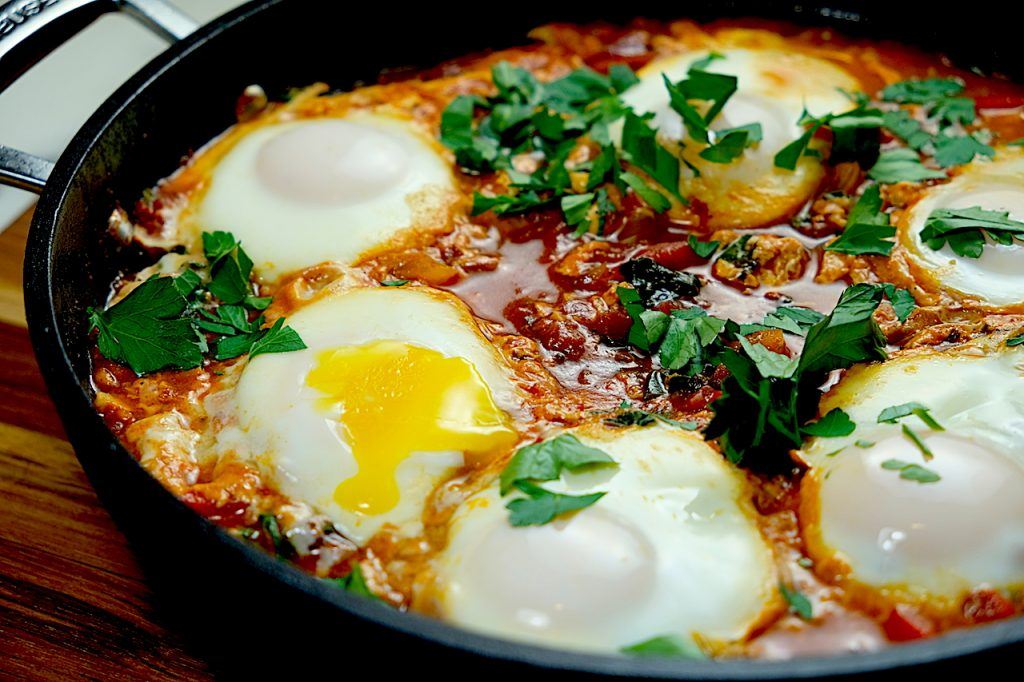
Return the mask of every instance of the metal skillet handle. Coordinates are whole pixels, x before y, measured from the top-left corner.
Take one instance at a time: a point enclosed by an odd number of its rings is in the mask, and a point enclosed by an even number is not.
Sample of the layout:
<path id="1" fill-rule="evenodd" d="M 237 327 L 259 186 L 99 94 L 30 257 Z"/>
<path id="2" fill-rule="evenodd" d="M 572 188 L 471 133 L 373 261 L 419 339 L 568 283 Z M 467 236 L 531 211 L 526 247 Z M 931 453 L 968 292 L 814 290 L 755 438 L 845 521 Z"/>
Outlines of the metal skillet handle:
<path id="1" fill-rule="evenodd" d="M 15 0 L 0 3 L 0 93 L 31 67 L 102 14 L 119 11 L 129 14 L 160 36 L 171 42 L 184 38 L 199 26 L 194 20 L 162 0 Z M 51 161 L 0 144 L 0 184 L 40 193 L 53 167 Z"/>

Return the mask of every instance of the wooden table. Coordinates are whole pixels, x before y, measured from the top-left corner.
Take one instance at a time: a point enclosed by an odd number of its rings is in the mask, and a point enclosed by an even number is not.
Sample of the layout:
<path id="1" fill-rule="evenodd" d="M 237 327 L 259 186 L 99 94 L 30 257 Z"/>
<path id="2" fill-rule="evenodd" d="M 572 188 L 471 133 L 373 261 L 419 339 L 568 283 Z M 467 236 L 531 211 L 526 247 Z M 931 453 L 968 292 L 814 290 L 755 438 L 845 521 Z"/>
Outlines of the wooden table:
<path id="1" fill-rule="evenodd" d="M 168 630 L 125 540 L 98 500 L 66 440 L 36 364 L 26 330 L 22 301 L 22 259 L 31 215 L 26 215 L 0 235 L 0 679 L 210 679 L 210 668 L 188 647 L 182 634 Z"/>

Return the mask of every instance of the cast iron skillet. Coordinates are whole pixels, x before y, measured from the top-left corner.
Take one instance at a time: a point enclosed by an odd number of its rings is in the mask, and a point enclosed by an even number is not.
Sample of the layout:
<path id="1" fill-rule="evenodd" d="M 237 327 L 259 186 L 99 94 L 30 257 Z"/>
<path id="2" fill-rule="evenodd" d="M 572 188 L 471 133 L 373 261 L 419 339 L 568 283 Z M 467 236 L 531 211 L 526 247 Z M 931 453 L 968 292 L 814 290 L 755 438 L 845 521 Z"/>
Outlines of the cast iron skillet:
<path id="1" fill-rule="evenodd" d="M 214 666 L 227 673 L 248 669 L 263 673 L 278 667 L 295 672 L 311 664 L 333 666 L 337 675 L 361 673 L 436 675 L 519 672 L 541 677 L 574 675 L 691 679 L 803 678 L 899 671 L 907 666 L 926 666 L 947 672 L 1008 661 L 1023 650 L 1024 619 L 1016 619 L 874 653 L 778 662 L 645 659 L 591 655 L 548 649 L 479 636 L 415 614 L 402 614 L 327 585 L 233 538 L 189 510 L 137 465 L 92 410 L 85 308 L 102 302 L 116 273 L 143 266 L 135 253 L 116 249 L 104 236 L 107 217 L 118 202 L 130 207 L 145 187 L 174 170 L 184 156 L 231 124 L 235 98 L 250 83 L 259 82 L 272 94 L 320 80 L 345 89 L 389 66 L 430 64 L 479 49 L 523 43 L 527 29 L 547 21 L 629 20 L 628 12 L 703 19 L 734 15 L 756 15 L 834 26 L 845 32 L 902 39 L 955 54 L 960 61 L 1006 72 L 1020 71 L 1010 38 L 1013 22 L 983 15 L 997 3 L 974 3 L 968 16 L 938 17 L 924 5 L 880 9 L 853 3 L 694 2 L 623 8 L 618 15 L 594 12 L 598 4 L 513 2 L 461 8 L 446 3 L 396 4 L 387 11 L 371 11 L 345 3 L 268 0 L 253 2 L 188 35 L 195 25 L 171 8 L 155 0 L 20 0 L 0 5 L 0 90 L 60 41 L 105 11 L 127 10 L 176 43 L 123 86 L 91 117 L 56 164 L 0 147 L 0 181 L 40 191 L 25 262 L 25 298 L 30 331 L 40 365 L 67 432 L 90 479 L 135 547 L 161 601 L 163 617 L 173 619 Z M 150 636 L 128 623 L 120 623 L 127 639 Z"/>

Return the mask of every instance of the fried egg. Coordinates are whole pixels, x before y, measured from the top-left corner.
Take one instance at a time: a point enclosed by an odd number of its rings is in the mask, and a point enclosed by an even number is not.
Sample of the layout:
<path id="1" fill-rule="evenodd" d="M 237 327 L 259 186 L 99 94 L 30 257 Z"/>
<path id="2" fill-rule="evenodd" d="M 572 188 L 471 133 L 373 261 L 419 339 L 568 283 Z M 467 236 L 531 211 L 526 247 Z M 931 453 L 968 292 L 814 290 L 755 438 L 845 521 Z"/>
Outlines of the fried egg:
<path id="1" fill-rule="evenodd" d="M 237 387 L 238 421 L 252 458 L 286 496 L 306 502 L 328 515 L 343 534 L 362 544 L 386 524 L 411 535 L 419 531 L 424 503 L 435 486 L 462 465 L 480 465 L 508 451 L 518 440 L 514 418 L 520 406 L 507 366 L 481 333 L 464 305 L 450 294 L 425 288 L 363 288 L 333 293 L 310 304 L 287 318 L 307 346 L 306 350 L 256 356 L 243 371 Z"/>
<path id="2" fill-rule="evenodd" d="M 1009 213 L 1011 219 L 1024 221 L 1024 155 L 1010 148 L 1001 148 L 995 160 L 977 160 L 970 163 L 949 183 L 929 188 L 905 215 L 900 224 L 901 241 L 907 247 L 910 258 L 943 288 L 985 303 L 998 306 L 1024 303 L 1024 246 L 1018 240 L 1009 245 L 996 244 L 988 239 L 980 258 L 968 258 L 955 254 L 947 244 L 936 251 L 923 243 L 920 236 L 930 214 L 937 209 L 957 209 L 973 207 Z"/>
<path id="3" fill-rule="evenodd" d="M 686 78 L 692 65 L 709 57 L 708 51 L 686 52 L 655 60 L 639 71 L 640 82 L 623 94 L 623 100 L 637 113 L 653 114 L 652 122 L 664 140 L 684 143 L 683 156 L 700 174 L 687 173 L 681 181 L 681 195 L 696 198 L 708 207 L 710 228 L 756 227 L 773 223 L 797 211 L 814 193 L 825 174 L 819 159 L 804 155 L 792 171 L 774 167 L 774 155 L 805 133 L 799 122 L 804 109 L 816 116 L 852 109 L 852 105 L 840 90 L 859 91 L 858 80 L 831 62 L 802 53 L 772 49 L 735 48 L 719 50 L 704 70 L 738 77 L 737 90 L 709 127 L 719 130 L 760 122 L 764 134 L 760 142 L 746 149 L 739 158 L 728 164 L 713 163 L 698 156 L 703 146 L 688 139 L 682 119 L 671 107 L 662 74 L 675 83 Z"/>
<path id="4" fill-rule="evenodd" d="M 610 652 L 663 634 L 723 640 L 740 640 L 778 606 L 777 581 L 771 551 L 759 530 L 750 500 L 752 491 L 744 477 L 696 435 L 663 425 L 616 430 L 592 424 L 572 431 L 584 444 L 604 450 L 618 465 L 569 475 L 564 480 L 543 484 L 553 492 L 577 494 L 607 492 L 595 505 L 541 526 L 513 527 L 496 483 L 467 500 L 453 515 L 447 547 L 434 560 L 433 610 L 448 621 L 489 634 L 548 645 Z"/>
<path id="5" fill-rule="evenodd" d="M 456 196 L 453 170 L 434 140 L 420 132 L 409 119 L 379 113 L 355 112 L 342 117 L 293 120 L 263 125 L 242 136 L 215 165 L 206 189 L 194 211 L 194 221 L 203 231 L 230 230 L 244 245 L 259 275 L 271 281 L 282 275 L 329 260 L 351 265 L 407 230 L 441 230 L 449 224 Z"/>
<path id="6" fill-rule="evenodd" d="M 1024 584 L 1024 451 L 1024 351 L 987 341 L 948 351 L 927 350 L 906 353 L 881 364 L 854 367 L 828 394 L 821 405 L 822 413 L 840 407 L 858 424 L 853 434 L 842 438 L 815 438 L 808 442 L 801 455 L 814 467 L 802 483 L 802 522 L 813 558 L 818 562 L 833 562 L 859 583 L 921 597 L 954 599 L 979 586 L 1005 587 Z M 912 401 L 922 404 L 943 430 L 933 429 L 917 415 L 905 416 L 897 423 L 878 423 L 883 409 Z M 927 483 L 904 477 L 899 463 L 921 466 L 940 477 Z M 916 435 L 934 456 L 930 457 L 912 440 Z"/>

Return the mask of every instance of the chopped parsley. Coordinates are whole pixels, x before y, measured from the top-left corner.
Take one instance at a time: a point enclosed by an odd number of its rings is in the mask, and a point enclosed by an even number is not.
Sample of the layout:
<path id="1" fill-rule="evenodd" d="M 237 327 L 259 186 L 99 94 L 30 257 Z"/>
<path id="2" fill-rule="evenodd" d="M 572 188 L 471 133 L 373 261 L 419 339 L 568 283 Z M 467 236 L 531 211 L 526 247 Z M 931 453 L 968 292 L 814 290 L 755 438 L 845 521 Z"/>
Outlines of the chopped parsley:
<path id="1" fill-rule="evenodd" d="M 108 359 L 128 366 L 139 375 L 166 369 L 188 369 L 200 366 L 203 361 L 203 339 L 198 335 L 191 318 L 185 316 L 189 303 L 175 285 L 175 278 L 161 277 L 148 280 L 135 288 L 118 303 L 106 310 L 89 308 L 90 329 L 98 330 L 97 342 L 101 354 Z"/>
<path id="2" fill-rule="evenodd" d="M 383 600 L 370 589 L 367 583 L 360 564 L 357 562 L 353 562 L 349 574 L 341 578 L 333 579 L 334 583 L 348 592 L 373 599 L 373 600 L 383 602 Z"/>
<path id="3" fill-rule="evenodd" d="M 901 424 L 901 429 L 903 433 L 921 452 L 925 460 L 928 461 L 932 459 L 934 455 L 930 449 L 919 435 L 915 431 L 905 424 Z"/>
<path id="4" fill-rule="evenodd" d="M 943 179 L 947 177 L 945 172 L 927 167 L 922 163 L 918 153 L 911 149 L 903 148 L 898 148 L 882 152 L 877 161 L 867 174 L 870 178 L 880 183 L 891 184 L 902 182 L 919 182 L 932 179 Z"/>
<path id="5" fill-rule="evenodd" d="M 953 78 L 931 78 L 922 80 L 906 80 L 888 85 L 880 93 L 881 98 L 885 101 L 900 103 L 925 104 L 930 104 L 958 94 L 964 89 L 963 83 Z"/>
<path id="6" fill-rule="evenodd" d="M 888 214 L 883 211 L 879 185 L 873 184 L 866 189 L 850 211 L 845 229 L 838 238 L 825 246 L 824 250 L 854 255 L 889 255 L 895 245 L 896 227 L 891 227 Z"/>
<path id="7" fill-rule="evenodd" d="M 813 620 L 813 606 L 809 599 L 803 594 L 795 588 L 780 582 L 779 587 L 780 593 L 787 603 L 789 611 L 803 620 L 808 621 Z"/>
<path id="8" fill-rule="evenodd" d="M 707 658 L 704 652 L 692 641 L 676 635 L 664 635 L 645 640 L 621 649 L 621 653 L 638 656 L 679 657 L 695 659 Z"/>
<path id="9" fill-rule="evenodd" d="M 766 328 L 776 328 L 800 336 L 804 336 L 808 330 L 823 319 L 824 315 L 810 308 L 790 306 L 780 306 L 774 311 L 765 315 L 760 325 Z"/>
<path id="10" fill-rule="evenodd" d="M 278 555 L 284 558 L 291 558 L 295 556 L 295 549 L 288 537 L 281 531 L 277 517 L 273 514 L 266 513 L 259 515 L 258 520 L 263 531 L 272 544 L 273 548 Z"/>
<path id="11" fill-rule="evenodd" d="M 964 88 L 963 82 L 953 78 L 932 78 L 923 80 L 909 80 L 889 85 L 881 93 L 882 100 L 895 103 L 919 105 L 930 128 L 937 130 L 936 134 L 929 133 L 921 122 L 904 109 L 885 112 L 882 123 L 894 134 L 904 140 L 910 149 L 931 154 L 939 166 L 945 168 L 968 163 L 978 156 L 992 157 L 995 153 L 982 132 L 965 133 L 962 128 L 974 123 L 977 114 L 974 100 L 960 95 Z M 923 172 L 907 164 L 904 168 L 905 181 L 915 182 L 930 178 L 910 179 Z"/>
<path id="12" fill-rule="evenodd" d="M 877 423 L 887 423 L 894 424 L 903 418 L 911 415 L 915 415 L 931 429 L 937 431 L 942 431 L 945 429 L 929 414 L 929 408 L 917 402 L 909 402 L 888 407 L 882 410 L 877 419 Z"/>
<path id="13" fill-rule="evenodd" d="M 266 309 L 270 299 L 255 296 L 251 282 L 252 262 L 232 235 L 225 232 L 203 233 L 208 282 L 204 287 L 202 278 L 193 270 L 186 270 L 176 276 L 153 277 L 138 285 L 121 300 L 105 310 L 94 308 L 88 309 L 90 330 L 98 330 L 97 343 L 103 357 L 128 366 L 139 375 L 170 369 L 188 369 L 200 367 L 208 355 L 217 361 L 234 358 L 247 353 L 252 357 L 265 353 L 287 352 L 306 348 L 297 333 L 280 318 L 269 328 L 263 328 L 264 320 L 262 314 L 250 321 L 250 313 Z"/>
<path id="14" fill-rule="evenodd" d="M 987 144 L 979 140 L 977 135 L 965 135 L 951 136 L 944 133 L 934 139 L 935 154 L 934 159 L 939 166 L 946 168 L 953 166 L 966 164 L 972 161 L 978 155 L 990 158 L 995 155 L 995 150 Z"/>
<path id="15" fill-rule="evenodd" d="M 888 459 L 881 463 L 881 467 L 887 470 L 898 471 L 900 478 L 921 483 L 933 483 L 941 480 L 941 476 L 936 472 L 920 465 L 914 463 L 910 463 L 897 459 Z"/>
<path id="16" fill-rule="evenodd" d="M 549 481 L 558 479 L 564 470 L 576 471 L 588 466 L 615 465 L 614 460 L 606 453 L 599 449 L 587 446 L 571 434 L 562 434 L 554 438 L 520 448 L 506 466 L 500 477 L 500 493 L 506 495 L 517 481 Z"/>
<path id="17" fill-rule="evenodd" d="M 617 466 L 613 459 L 601 450 L 587 446 L 570 434 L 562 434 L 554 438 L 520 448 L 506 466 L 500 477 L 500 495 L 506 495 L 513 490 L 525 493 L 526 497 L 519 497 L 510 501 L 505 507 L 510 511 L 509 521 L 512 526 L 544 525 L 562 514 L 588 507 L 604 496 L 603 492 L 577 496 L 555 493 L 536 485 L 533 481 L 550 481 L 559 479 L 565 470 L 572 472 L 600 466 Z"/>
<path id="18" fill-rule="evenodd" d="M 699 427 L 695 422 L 675 420 L 662 414 L 631 407 L 629 402 L 624 401 L 620 406 L 620 411 L 613 416 L 604 419 L 605 424 L 614 427 L 623 427 L 636 426 L 645 427 L 659 422 L 685 430 L 695 430 Z"/>
<path id="19" fill-rule="evenodd" d="M 821 385 L 828 372 L 849 367 L 858 362 L 886 359 L 885 339 L 872 315 L 882 300 L 883 289 L 871 285 L 859 284 L 846 289 L 832 313 L 815 324 L 808 331 L 803 350 L 799 357 L 791 359 L 772 352 L 756 344 L 741 344 L 741 350 L 725 349 L 719 357 L 731 374 L 722 384 L 722 394 L 711 406 L 714 416 L 705 433 L 706 438 L 716 439 L 729 461 L 763 469 L 779 469 L 787 464 L 788 458 L 779 454 L 801 446 L 807 424 L 817 412 Z M 838 413 L 825 424 L 815 428 L 840 430 L 846 427 Z"/>
<path id="20" fill-rule="evenodd" d="M 521 213 L 543 208 L 560 208 L 567 224 L 579 235 L 595 226 L 600 233 L 608 215 L 617 209 L 606 187 L 613 185 L 623 192 L 630 188 L 657 213 L 669 209 L 672 202 L 641 175 L 623 170 L 623 163 L 632 164 L 679 201 L 679 160 L 656 141 L 656 132 L 644 119 L 633 114 L 619 99 L 619 95 L 638 81 L 634 73 L 624 65 L 614 65 L 605 76 L 584 66 L 559 79 L 542 84 L 527 70 L 502 61 L 492 68 L 492 81 L 497 92 L 491 98 L 465 94 L 455 98 L 441 115 L 440 140 L 455 153 L 457 162 L 467 173 L 505 172 L 511 193 L 493 196 L 474 194 L 472 213 L 476 215 L 489 211 L 501 215 Z M 570 162 L 570 156 L 584 140 L 595 143 L 600 150 L 596 157 L 581 163 Z M 515 169 L 514 158 L 525 154 L 541 160 L 536 170 L 528 174 Z M 609 124 L 624 118 L 621 150 L 611 143 Z M 569 173 L 586 173 L 585 188 L 574 184 Z"/>
<path id="21" fill-rule="evenodd" d="M 699 258 L 707 260 L 716 252 L 721 242 L 715 241 L 704 242 L 699 240 L 693 235 L 689 235 L 687 241 L 690 248 Z"/>
<path id="22" fill-rule="evenodd" d="M 797 124 L 808 128 L 802 135 L 779 151 L 774 158 L 774 166 L 794 171 L 801 157 L 818 154 L 809 145 L 819 131 L 827 128 L 833 133 L 829 159 L 831 163 L 855 162 L 865 168 L 872 166 L 879 156 L 880 130 L 883 123 L 882 112 L 862 102 L 849 111 L 838 114 L 829 114 L 817 117 L 804 110 Z"/>
<path id="23" fill-rule="evenodd" d="M 511 500 L 506 506 L 510 513 L 509 523 L 516 527 L 546 524 L 563 514 L 583 509 L 592 505 L 602 498 L 606 493 L 602 492 L 576 496 L 552 492 L 528 481 L 520 480 L 513 484 L 515 488 L 528 495 Z"/>
<path id="24" fill-rule="evenodd" d="M 897 287 L 890 283 L 876 285 L 881 288 L 885 296 L 891 304 L 898 319 L 901 323 L 906 321 L 910 315 L 917 307 L 916 301 L 913 296 L 908 290 Z"/>
<path id="25" fill-rule="evenodd" d="M 848 436 L 854 432 L 856 425 L 845 411 L 839 408 L 834 408 L 817 421 L 804 425 L 801 431 L 807 436 L 811 436 L 828 438 Z"/>
<path id="26" fill-rule="evenodd" d="M 988 210 L 976 206 L 962 209 L 935 209 L 928 217 L 920 234 L 922 241 L 932 249 L 937 250 L 948 244 L 949 248 L 958 255 L 969 258 L 979 258 L 987 242 L 986 237 L 994 243 L 1007 246 L 1012 244 L 1014 240 L 1024 241 L 1024 222 L 1010 219 L 1008 212 Z"/>

